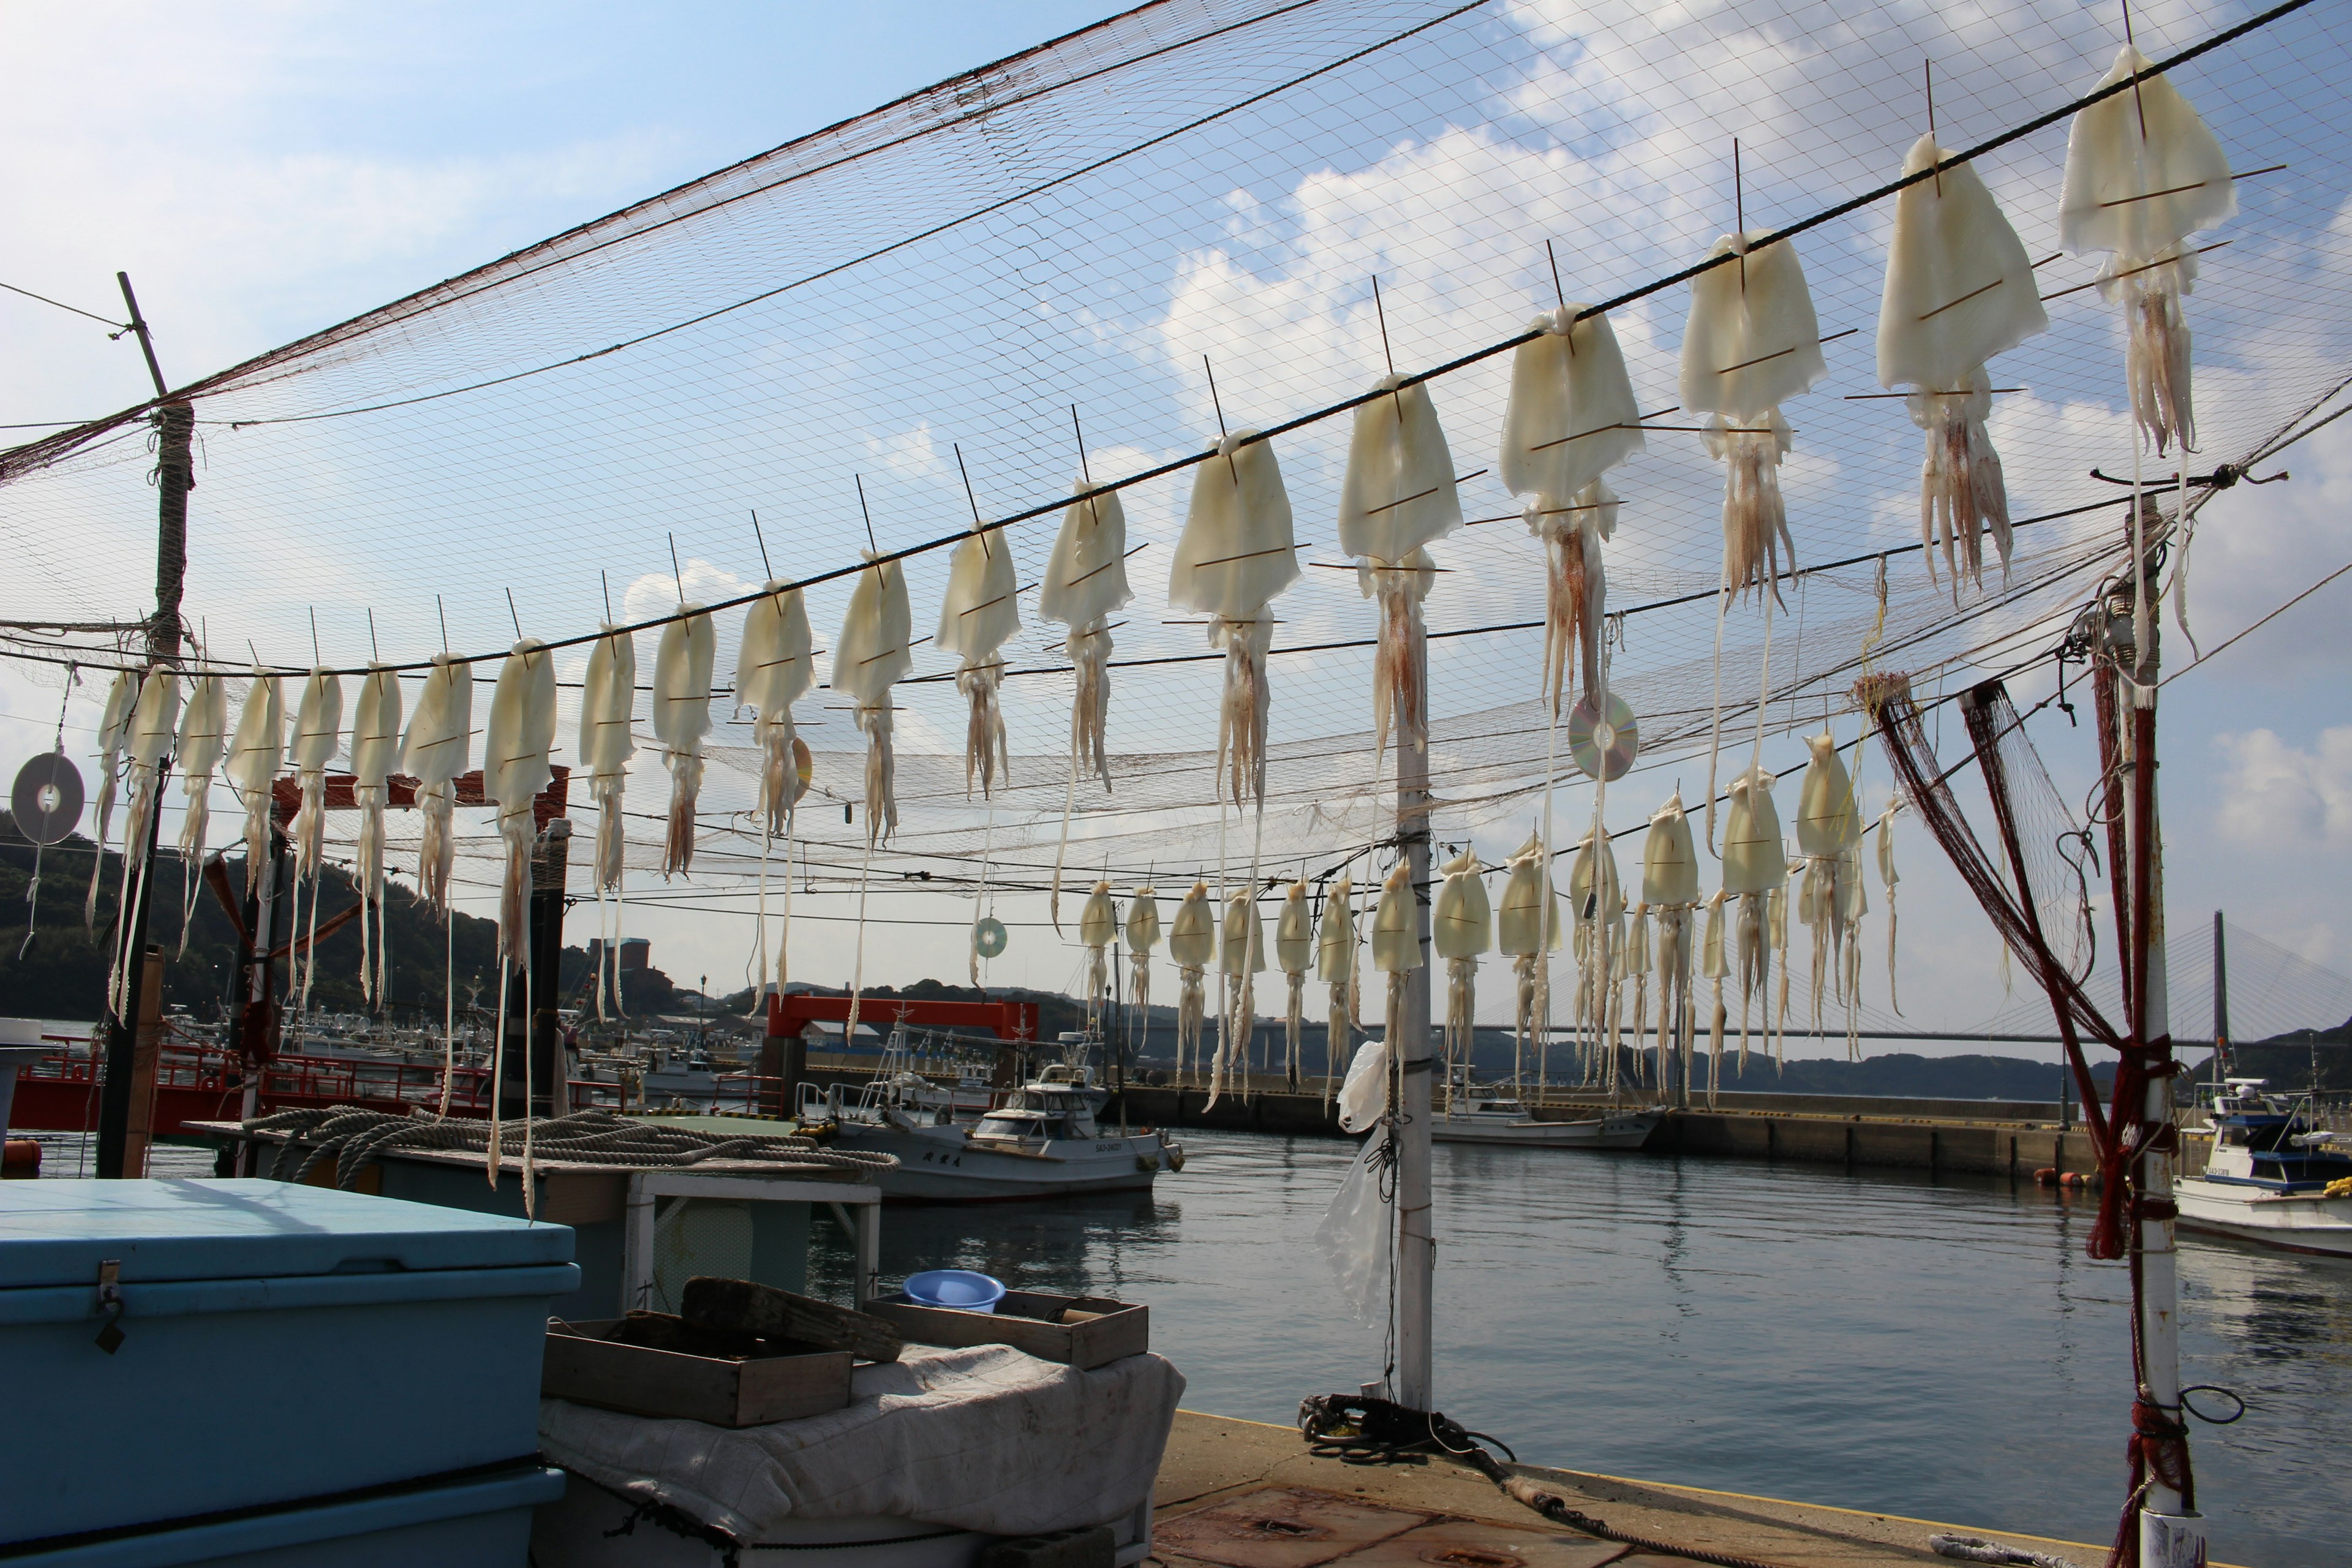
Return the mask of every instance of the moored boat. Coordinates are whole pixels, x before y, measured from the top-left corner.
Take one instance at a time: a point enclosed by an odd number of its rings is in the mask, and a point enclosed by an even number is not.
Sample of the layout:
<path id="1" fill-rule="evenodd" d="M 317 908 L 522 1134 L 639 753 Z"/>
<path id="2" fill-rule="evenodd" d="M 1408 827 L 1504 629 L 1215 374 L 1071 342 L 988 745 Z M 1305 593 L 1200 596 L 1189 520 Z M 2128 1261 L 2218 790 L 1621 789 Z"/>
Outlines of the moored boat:
<path id="1" fill-rule="evenodd" d="M 2186 1228 L 2302 1252 L 2352 1257 L 2352 1153 L 2337 1146 L 2337 1136 L 2314 1130 L 2305 1101 L 2268 1091 L 2265 1079 L 2231 1078 L 2212 1092 L 2207 1126 L 2182 1130 L 2186 1135 L 2210 1139 L 2204 1172 L 2175 1184 L 2179 1225 Z"/>

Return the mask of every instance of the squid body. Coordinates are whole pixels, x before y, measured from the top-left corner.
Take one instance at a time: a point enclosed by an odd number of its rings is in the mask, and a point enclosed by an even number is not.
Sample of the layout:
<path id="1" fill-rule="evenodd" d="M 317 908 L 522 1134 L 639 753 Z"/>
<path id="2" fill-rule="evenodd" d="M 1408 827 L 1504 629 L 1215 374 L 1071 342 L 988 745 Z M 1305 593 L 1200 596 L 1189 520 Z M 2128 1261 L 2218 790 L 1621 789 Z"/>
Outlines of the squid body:
<path id="1" fill-rule="evenodd" d="M 1811 1005 L 1814 1026 L 1820 1027 L 1825 980 L 1846 1008 L 1850 1055 L 1855 1054 L 1858 998 L 1851 981 L 1859 981 L 1852 961 L 1858 953 L 1859 921 L 1862 909 L 1858 849 L 1862 832 L 1853 784 L 1832 735 L 1826 731 L 1807 740 L 1811 757 L 1800 785 L 1795 833 L 1803 869 L 1798 891 L 1799 919 L 1812 931 Z"/>
<path id="2" fill-rule="evenodd" d="M 1118 933 L 1118 913 L 1108 879 L 1098 879 L 1082 908 L 1078 922 L 1078 938 L 1087 953 L 1087 1000 L 1089 1023 L 1097 1027 L 1108 1001 L 1109 977 L 1107 950 Z"/>
<path id="3" fill-rule="evenodd" d="M 1286 979 L 1286 1082 L 1295 1090 L 1299 1081 L 1300 1048 L 1304 1010 L 1304 982 L 1314 963 L 1316 945 L 1306 882 L 1295 879 L 1286 889 L 1284 901 L 1276 921 L 1275 943 L 1276 962 Z"/>
<path id="4" fill-rule="evenodd" d="M 1700 900 L 1699 870 L 1696 844 L 1681 796 L 1677 790 L 1651 819 L 1643 849 L 1642 900 L 1657 920 L 1654 968 L 1659 979 L 1657 1036 L 1660 1045 L 1660 1074 L 1664 1079 L 1668 1051 L 1679 1053 L 1685 1086 L 1688 1084 L 1694 1010 L 1690 989 L 1694 954 L 1693 914 Z"/>
<path id="5" fill-rule="evenodd" d="M 1343 873 L 1327 891 L 1322 918 L 1316 933 L 1316 973 L 1328 987 L 1326 1058 L 1323 1096 L 1328 1103 L 1333 1091 L 1335 1075 L 1351 1047 L 1351 1032 L 1359 1015 L 1358 968 L 1358 939 L 1350 879 Z"/>
<path id="6" fill-rule="evenodd" d="M 1108 617 L 1132 598 L 1125 570 L 1126 521 L 1118 491 L 1094 492 L 1082 478 L 1051 552 L 1039 588 L 1039 619 L 1064 625 L 1067 630 L 1066 648 L 1077 676 L 1069 724 L 1073 771 L 1095 772 L 1107 790 L 1110 787 L 1106 745 L 1108 695 L 1108 662 L 1112 649 Z"/>
<path id="7" fill-rule="evenodd" d="M 1249 1045 L 1255 1032 L 1255 975 L 1265 971 L 1264 925 L 1251 888 L 1236 888 L 1226 900 L 1219 953 L 1220 973 L 1224 976 L 1229 1009 L 1221 1027 L 1222 1045 L 1212 1083 L 1210 1104 L 1213 1104 L 1227 1081 L 1237 1082 L 1246 1094 Z"/>
<path id="8" fill-rule="evenodd" d="M 1523 1066 L 1525 1048 L 1534 1033 L 1538 1015 L 1546 1011 L 1549 972 L 1547 955 L 1561 951 L 1565 939 L 1559 897 L 1547 868 L 1548 858 L 1539 836 L 1532 836 L 1510 859 L 1496 916 L 1496 950 L 1512 958 L 1517 984 L 1515 1020 L 1515 1050 Z"/>
<path id="9" fill-rule="evenodd" d="M 1291 508 L 1271 445 L 1243 430 L 1220 439 L 1209 458 L 1197 465 L 1187 517 L 1171 564 L 1171 606 L 1210 616 L 1209 643 L 1225 655 L 1219 731 L 1220 797 L 1238 805 L 1253 800 L 1263 805 L 1265 780 L 1265 749 L 1270 700 L 1265 664 L 1274 625 L 1266 605 L 1299 577 Z"/>
<path id="10" fill-rule="evenodd" d="M 1453 1090 L 1455 1074 L 1469 1071 L 1475 1037 L 1475 981 L 1478 959 L 1494 945 L 1494 918 L 1475 851 L 1466 850 L 1444 865 L 1444 879 L 1433 906 L 1431 931 L 1432 948 L 1445 961 L 1448 979 L 1446 1026 L 1449 1095 Z"/>
<path id="11" fill-rule="evenodd" d="M 390 775 L 400 749 L 403 698 L 396 673 L 375 663 L 362 679 L 354 707 L 351 745 L 353 800 L 359 814 L 356 879 L 362 903 L 362 992 L 365 999 L 377 1002 L 383 994 L 384 812 L 388 802 Z"/>
<path id="12" fill-rule="evenodd" d="M 240 797 L 246 815 L 244 836 L 249 896 L 257 895 L 264 883 L 264 867 L 269 856 L 269 828 L 274 784 L 283 758 L 285 741 L 285 715 L 282 687 L 278 678 L 257 667 L 230 746 L 225 767 L 228 780 Z"/>
<path id="13" fill-rule="evenodd" d="M 696 807 L 705 766 L 703 745 L 710 727 L 711 690 L 716 652 L 716 634 L 712 617 L 698 605 L 681 605 L 681 618 L 665 624 L 656 649 L 650 714 L 652 731 L 662 746 L 672 780 L 662 865 L 664 877 L 689 871 L 695 847 Z"/>
<path id="14" fill-rule="evenodd" d="M 868 551 L 868 566 L 858 573 L 833 656 L 833 688 L 856 703 L 856 722 L 868 736 L 865 784 L 867 845 L 887 837 L 897 827 L 891 687 L 912 668 L 911 613 L 903 572 L 898 563 L 879 561 Z"/>
<path id="15" fill-rule="evenodd" d="M 1178 1012 L 1177 1071 L 1181 1082 L 1189 1064 L 1195 1073 L 1200 1069 L 1200 1037 L 1205 1016 L 1203 973 L 1217 951 L 1216 917 L 1206 883 L 1198 879 L 1180 903 L 1167 933 L 1170 957 L 1179 967 L 1180 991 Z"/>
<path id="16" fill-rule="evenodd" d="M 1721 857 L 1723 895 L 1738 899 L 1736 942 L 1742 1001 L 1741 1044 L 1743 1065 L 1748 1039 L 1750 1001 L 1756 992 L 1766 987 L 1771 972 L 1766 896 L 1785 888 L 1788 873 L 1780 826 L 1771 791 L 1777 780 L 1756 763 L 1732 782 Z"/>
<path id="17" fill-rule="evenodd" d="M 218 675 L 207 674 L 194 678 L 182 712 L 177 753 L 186 803 L 180 847 L 187 877 L 184 896 L 183 927 L 180 950 L 184 954 L 193 924 L 198 872 L 205 852 L 211 787 L 226 751 L 227 709 L 226 685 Z"/>
<path id="18" fill-rule="evenodd" d="M 1142 1026 L 1148 1031 L 1150 1016 L 1150 957 L 1161 937 L 1161 925 L 1155 891 L 1149 884 L 1137 888 L 1130 899 L 1124 931 L 1129 953 L 1131 990 L 1137 1016 L 1143 1021 Z"/>
<path id="19" fill-rule="evenodd" d="M 1418 672 L 1422 609 L 1434 575 L 1423 546 L 1458 529 L 1463 521 L 1453 463 L 1425 383 L 1403 385 L 1392 374 L 1375 385 L 1384 395 L 1356 407 L 1338 522 L 1339 549 L 1358 561 L 1360 590 L 1379 605 L 1380 625 L 1374 664 L 1375 758 L 1382 752 L 1392 723 L 1402 727 L 1416 749 L 1426 745 Z"/>
<path id="20" fill-rule="evenodd" d="M 1008 538 L 984 531 L 975 521 L 973 531 L 959 542 L 951 555 L 949 580 L 934 641 L 942 650 L 961 656 L 955 682 L 969 706 L 965 756 L 967 796 L 976 776 L 984 796 L 992 795 L 1000 770 L 1010 775 L 1006 734 L 998 695 L 1004 666 L 998 650 L 1019 629 L 1018 584 Z"/>
<path id="21" fill-rule="evenodd" d="M 1425 963 L 1419 934 L 1415 891 L 1412 883 L 1410 860 L 1401 859 L 1384 879 L 1375 910 L 1370 942 L 1374 967 L 1388 976 L 1384 1038 L 1385 1049 L 1391 1059 L 1401 1059 L 1405 1045 L 1405 999 L 1412 973 Z"/>
<path id="22" fill-rule="evenodd" d="M 401 753 L 401 770 L 417 780 L 415 798 L 423 817 L 418 877 L 420 895 L 437 918 L 446 921 L 454 869 L 456 781 L 469 770 L 473 689 L 469 665 L 445 653 L 434 655 L 406 731 Z"/>
<path id="23" fill-rule="evenodd" d="M 101 852 L 95 857 L 85 905 L 85 927 L 93 927 L 105 860 L 103 848 L 109 841 L 113 807 L 116 800 L 122 750 L 131 715 L 141 691 L 141 678 L 130 669 L 119 670 L 109 689 L 98 731 L 100 748 L 99 785 L 92 814 L 97 828 L 96 838 Z"/>

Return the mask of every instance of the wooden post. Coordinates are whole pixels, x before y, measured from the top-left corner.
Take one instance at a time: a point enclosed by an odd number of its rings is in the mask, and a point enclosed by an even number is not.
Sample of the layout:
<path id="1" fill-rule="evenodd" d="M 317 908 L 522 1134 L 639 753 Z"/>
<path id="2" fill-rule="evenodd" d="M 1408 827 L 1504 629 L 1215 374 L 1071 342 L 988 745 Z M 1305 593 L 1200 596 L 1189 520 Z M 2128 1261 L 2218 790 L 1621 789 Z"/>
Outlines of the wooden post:
<path id="1" fill-rule="evenodd" d="M 146 952 L 154 856 L 160 825 L 162 790 L 169 766 L 159 766 L 154 783 L 156 799 L 144 845 L 127 847 L 123 872 L 126 889 L 135 881 L 141 891 L 135 902 L 126 900 L 114 937 L 119 951 L 130 955 L 121 1012 L 110 1017 L 104 1087 L 100 1106 L 96 1170 L 101 1179 L 125 1176 L 137 1047 L 135 1021 L 143 1015 L 148 966 L 140 956 Z M 181 652 L 180 611 L 185 567 L 186 497 L 193 487 L 193 407 L 184 403 L 165 403 L 155 414 L 158 439 L 153 477 L 158 495 L 159 521 L 155 610 L 148 626 L 148 653 L 151 668 L 175 663 Z M 170 395 L 126 272 L 117 276 L 159 400 Z M 133 879 L 131 855 L 141 858 L 142 872 Z"/>
<path id="2" fill-rule="evenodd" d="M 141 1004 L 137 1014 L 132 1068 L 129 1079 L 129 1105 L 121 1173 L 127 1178 L 146 1176 L 149 1149 L 152 1141 L 155 1090 L 162 1032 L 163 948 L 158 943 L 147 945 L 139 962 L 144 973 Z"/>
<path id="3" fill-rule="evenodd" d="M 528 988 L 522 966 L 509 977 L 507 1019 L 510 1066 L 520 1058 L 524 1039 L 530 1040 L 528 1100 L 521 1073 L 509 1076 L 505 1083 L 500 1112 L 510 1118 L 567 1114 L 568 1076 L 563 1069 L 559 988 L 562 922 L 571 824 L 565 816 L 547 818 L 534 845 L 524 963 L 528 967 Z M 548 802 L 552 790 L 540 796 Z"/>
<path id="4" fill-rule="evenodd" d="M 1396 1401 L 1412 1409 L 1433 1411 L 1433 1337 L 1434 1244 L 1432 1223 L 1430 1120 L 1432 1104 L 1431 995 L 1431 869 L 1426 708 L 1427 662 L 1425 641 L 1416 623 L 1408 657 L 1412 670 L 1413 710 L 1398 715 L 1397 835 L 1409 861 L 1422 964 L 1409 973 L 1402 1019 L 1404 1040 L 1389 1042 L 1400 1078 L 1396 1108 L 1398 1266 Z"/>

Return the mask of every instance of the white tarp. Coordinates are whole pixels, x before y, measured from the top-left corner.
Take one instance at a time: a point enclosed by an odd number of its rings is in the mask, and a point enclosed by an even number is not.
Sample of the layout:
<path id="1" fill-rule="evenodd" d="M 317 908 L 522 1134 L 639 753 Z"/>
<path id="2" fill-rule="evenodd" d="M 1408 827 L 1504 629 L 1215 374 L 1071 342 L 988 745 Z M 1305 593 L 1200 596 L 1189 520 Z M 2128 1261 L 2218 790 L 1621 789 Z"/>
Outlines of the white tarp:
<path id="1" fill-rule="evenodd" d="M 907 1344 L 899 1361 L 856 1367 L 849 1407 L 817 1416 L 733 1430 L 686 1420 L 646 1418 L 546 1398 L 541 1404 L 541 1447 L 550 1459 L 629 1497 L 657 1500 L 746 1543 L 766 1539 L 783 1520 L 887 1516 L 1006 1536 L 1114 1522 L 1149 1498 L 1185 1380 L 1165 1358 L 1147 1352 L 1086 1372 L 1037 1359 L 1003 1345 L 954 1349 Z"/>

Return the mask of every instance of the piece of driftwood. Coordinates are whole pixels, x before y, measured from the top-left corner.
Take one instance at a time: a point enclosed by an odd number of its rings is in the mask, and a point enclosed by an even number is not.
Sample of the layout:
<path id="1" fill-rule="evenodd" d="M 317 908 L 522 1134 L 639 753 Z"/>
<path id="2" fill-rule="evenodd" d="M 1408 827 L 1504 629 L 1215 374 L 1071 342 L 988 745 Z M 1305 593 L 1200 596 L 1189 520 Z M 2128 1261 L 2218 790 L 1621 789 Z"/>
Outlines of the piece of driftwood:
<path id="1" fill-rule="evenodd" d="M 713 1357 L 627 1342 L 614 1335 L 654 1336 L 666 1332 L 661 1327 L 598 1321 L 572 1323 L 551 1322 L 543 1357 L 541 1392 L 549 1396 L 646 1416 L 689 1419 L 732 1428 L 794 1419 L 847 1407 L 853 1356 L 844 1351 Z"/>
<path id="2" fill-rule="evenodd" d="M 694 1327 L 724 1332 L 747 1332 L 764 1337 L 787 1338 L 832 1350 L 846 1351 L 871 1362 L 894 1362 L 898 1358 L 904 1339 L 897 1326 L 883 1319 L 752 1281 L 710 1277 L 694 1277 L 688 1281 L 681 1303 L 681 1318 Z"/>

